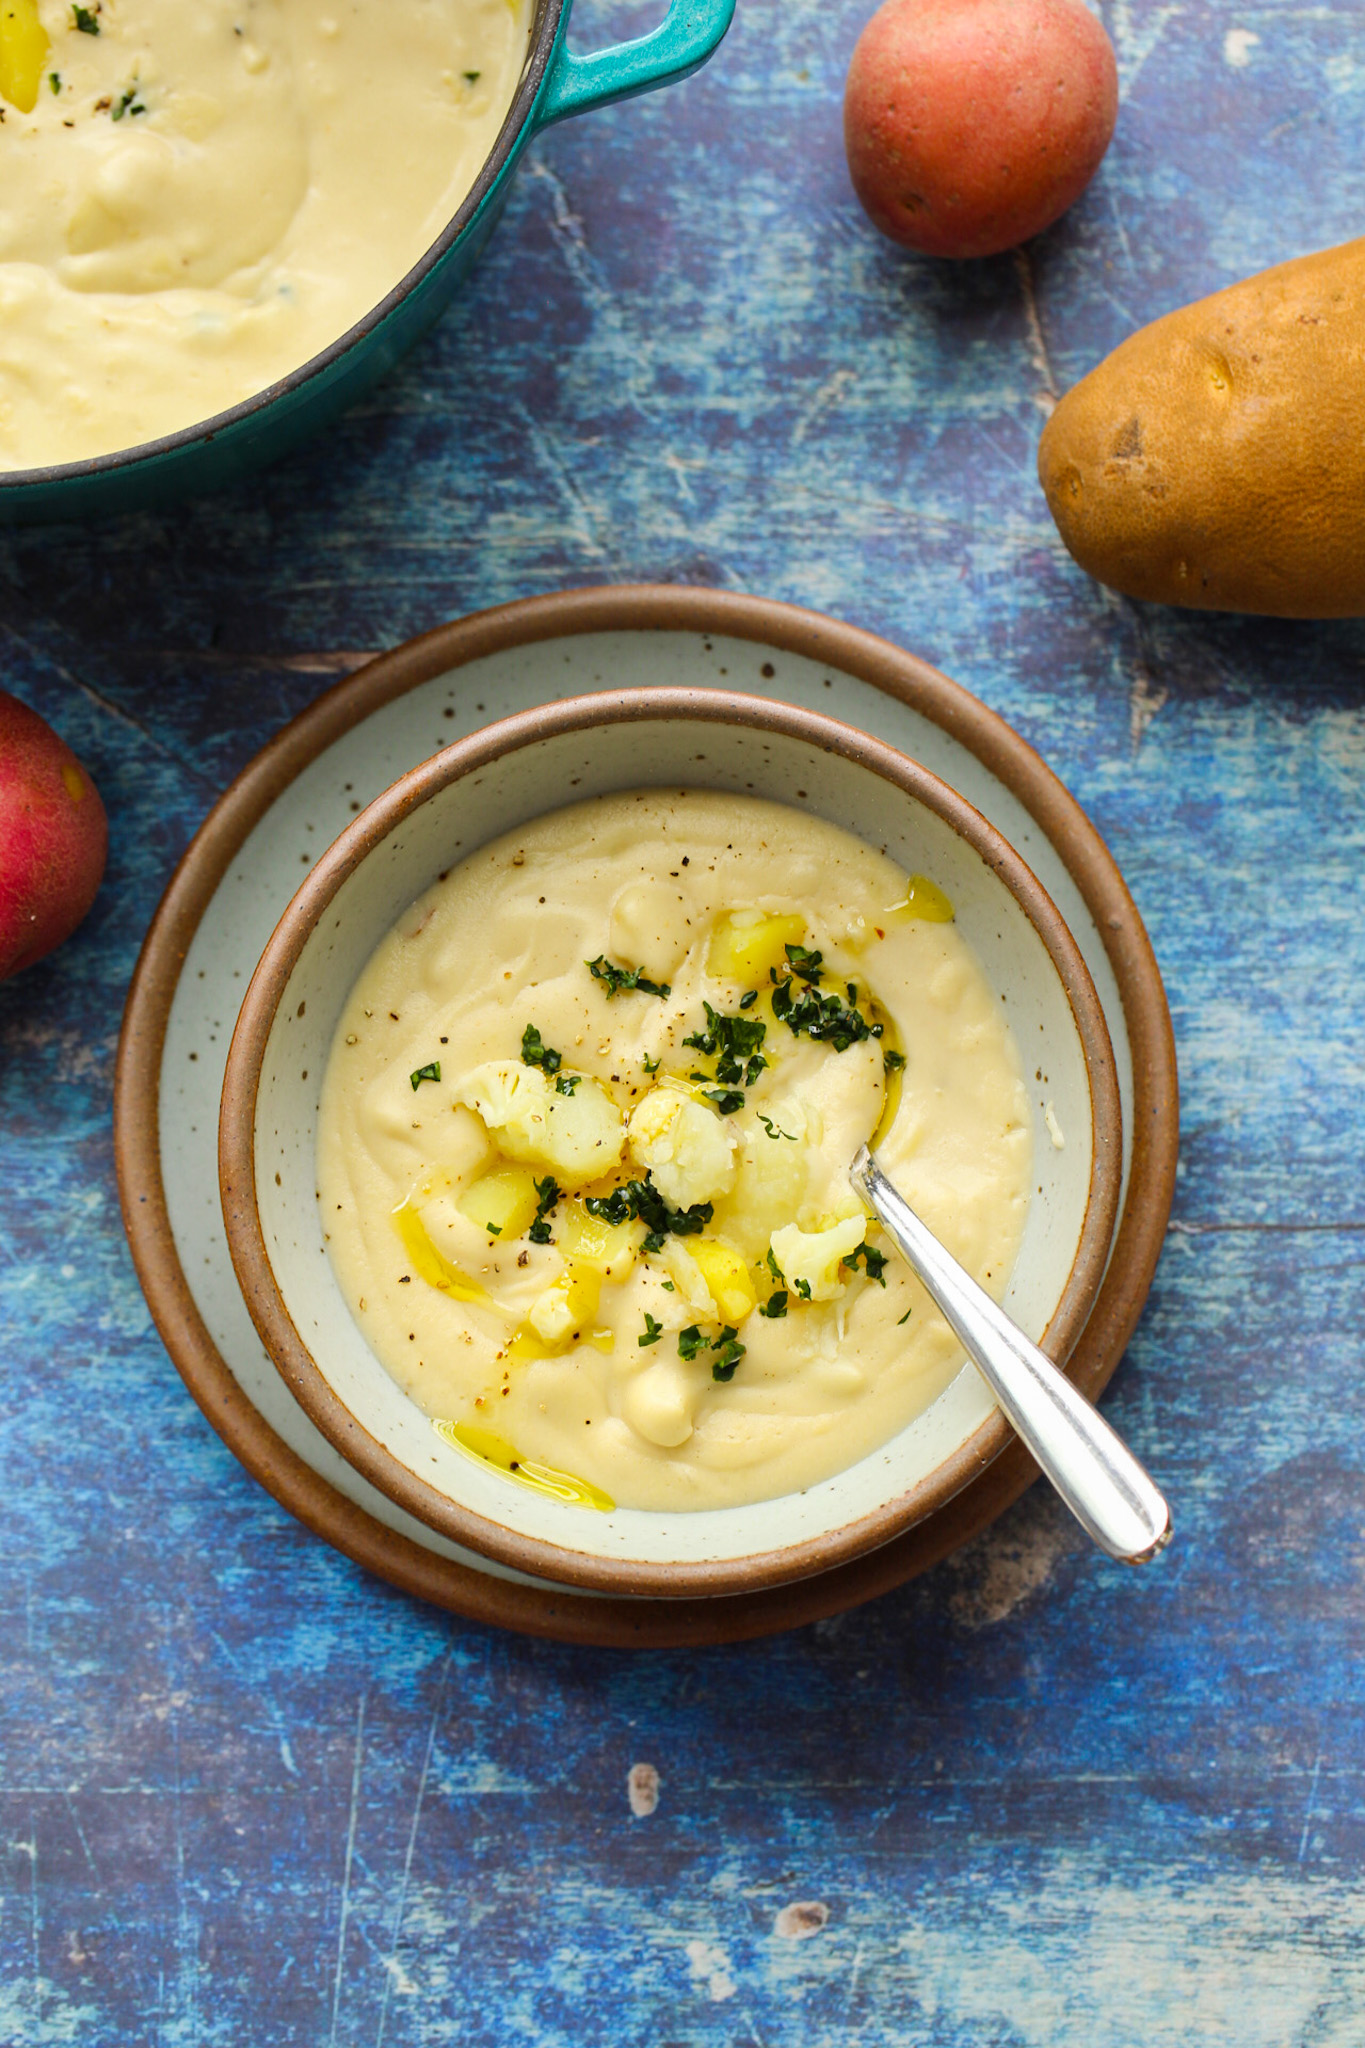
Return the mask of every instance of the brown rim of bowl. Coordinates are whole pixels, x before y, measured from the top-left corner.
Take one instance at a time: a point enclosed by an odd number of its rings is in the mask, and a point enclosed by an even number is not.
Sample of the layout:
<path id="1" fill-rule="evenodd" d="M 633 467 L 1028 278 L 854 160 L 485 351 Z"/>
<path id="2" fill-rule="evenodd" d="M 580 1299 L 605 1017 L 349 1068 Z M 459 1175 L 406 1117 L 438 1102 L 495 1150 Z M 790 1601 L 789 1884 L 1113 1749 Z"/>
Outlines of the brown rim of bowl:
<path id="1" fill-rule="evenodd" d="M 722 1561 L 690 1563 L 607 1557 L 535 1538 L 474 1511 L 422 1479 L 367 1430 L 335 1394 L 291 1317 L 273 1270 L 258 1210 L 254 1128 L 262 1065 L 278 1009 L 305 946 L 344 883 L 397 828 L 438 793 L 525 748 L 613 724 L 654 723 L 738 726 L 781 735 L 857 764 L 938 817 L 976 852 L 1022 907 L 1047 951 L 1067 997 L 1080 1039 L 1091 1094 L 1092 1158 L 1087 1207 L 1073 1264 L 1042 1343 L 1063 1364 L 1095 1303 L 1112 1243 L 1122 1172 L 1122 1131 L 1116 1068 L 1102 1006 L 1076 942 L 1044 887 L 1001 833 L 944 781 L 899 751 L 821 713 L 721 690 L 647 687 L 583 696 L 517 713 L 475 732 L 404 773 L 349 824 L 321 856 L 286 908 L 248 985 L 228 1054 L 220 1114 L 220 1188 L 230 1256 L 256 1330 L 294 1398 L 341 1455 L 388 1499 L 444 1538 L 532 1576 L 589 1591 L 669 1598 L 736 1596 L 822 1573 L 882 1545 L 939 1509 L 1003 1450 L 1013 1434 L 998 1410 L 930 1476 L 872 1512 L 805 1541 Z"/>
<path id="2" fill-rule="evenodd" d="M 922 658 L 867 630 L 776 600 L 700 587 L 655 584 L 588 587 L 522 599 L 445 623 L 368 662 L 317 696 L 252 757 L 208 813 L 170 877 L 136 963 L 125 1006 L 114 1078 L 115 1164 L 130 1250 L 156 1328 L 189 1393 L 230 1453 L 279 1506 L 320 1539 L 397 1591 L 475 1622 L 579 1646 L 665 1649 L 735 1643 L 813 1624 L 895 1591 L 985 1533 L 1039 1476 L 1017 1440 L 942 1510 L 884 1547 L 820 1576 L 738 1599 L 652 1601 L 598 1596 L 506 1579 L 453 1559 L 395 1529 L 339 1490 L 275 1431 L 242 1387 L 204 1321 L 178 1253 L 161 1167 L 160 1092 L 166 1035 L 187 952 L 237 853 L 291 782 L 341 737 L 411 690 L 493 655 L 544 641 L 611 632 L 663 632 L 730 640 L 821 664 L 903 705 L 966 748 L 1041 829 L 1087 906 L 1114 973 L 1131 1053 L 1133 1107 L 1130 1179 L 1114 1249 L 1097 1303 L 1067 1366 L 1068 1376 L 1093 1400 L 1104 1392 L 1137 1325 L 1164 1245 L 1179 1158 L 1179 1085 L 1173 1027 L 1155 954 L 1127 884 L 1092 821 L 1037 751 L 991 707 Z"/>

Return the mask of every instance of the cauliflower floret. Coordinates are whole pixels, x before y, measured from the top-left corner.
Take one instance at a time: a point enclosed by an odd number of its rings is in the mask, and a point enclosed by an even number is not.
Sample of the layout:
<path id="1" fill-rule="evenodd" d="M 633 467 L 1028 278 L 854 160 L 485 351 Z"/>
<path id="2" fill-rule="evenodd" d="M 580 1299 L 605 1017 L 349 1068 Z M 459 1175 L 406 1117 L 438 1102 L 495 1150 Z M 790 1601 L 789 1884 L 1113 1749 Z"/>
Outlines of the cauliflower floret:
<path id="1" fill-rule="evenodd" d="M 600 1292 L 600 1276 L 570 1267 L 534 1302 L 527 1317 L 531 1328 L 545 1343 L 561 1344 L 596 1314 Z"/>
<path id="2" fill-rule="evenodd" d="M 558 1343 L 567 1338 L 575 1326 L 574 1313 L 563 1289 L 552 1288 L 545 1291 L 532 1306 L 527 1319 L 536 1333 L 548 1343 Z"/>
<path id="3" fill-rule="evenodd" d="M 680 1299 L 690 1311 L 699 1316 L 710 1317 L 715 1313 L 715 1305 L 700 1269 L 680 1239 L 671 1236 L 666 1239 L 659 1257 Z"/>
<path id="4" fill-rule="evenodd" d="M 822 1231 L 805 1232 L 795 1223 L 774 1232 L 771 1239 L 772 1254 L 788 1284 L 798 1295 L 816 1302 L 835 1299 L 844 1292 L 844 1284 L 839 1277 L 839 1263 L 851 1254 L 864 1239 L 867 1220 L 860 1214 L 840 1221 Z M 808 1298 L 803 1293 L 798 1282 L 804 1282 L 809 1289 Z"/>
<path id="5" fill-rule="evenodd" d="M 735 1138 L 723 1120 L 676 1085 L 661 1084 L 642 1099 L 631 1116 L 628 1129 L 631 1155 L 641 1170 L 650 1174 L 659 1192 L 672 1207 L 683 1209 L 722 1197 L 732 1188 L 735 1176 Z"/>
<path id="6" fill-rule="evenodd" d="M 458 1100 L 475 1110 L 507 1158 L 550 1169 L 566 1186 L 582 1186 L 611 1172 L 621 1161 L 624 1137 L 621 1113 L 599 1082 L 581 1075 L 570 1093 L 561 1093 L 541 1070 L 510 1061 L 489 1062 L 471 1071 L 457 1092 Z"/>

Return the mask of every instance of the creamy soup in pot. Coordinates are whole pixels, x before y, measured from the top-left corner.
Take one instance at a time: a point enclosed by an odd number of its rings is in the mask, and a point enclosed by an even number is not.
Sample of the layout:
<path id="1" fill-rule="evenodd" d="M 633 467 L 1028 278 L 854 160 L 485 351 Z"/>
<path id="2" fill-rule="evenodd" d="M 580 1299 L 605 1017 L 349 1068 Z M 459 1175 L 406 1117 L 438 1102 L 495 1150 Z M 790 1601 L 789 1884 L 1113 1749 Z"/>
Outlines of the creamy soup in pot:
<path id="1" fill-rule="evenodd" d="M 594 799 L 544 817 L 464 859 L 403 916 L 361 974 L 336 1031 L 321 1099 L 318 1184 L 323 1227 L 342 1292 L 376 1355 L 451 1443 L 571 1502 L 653 1509 L 725 1507 L 797 1490 L 847 1467 L 898 1431 L 941 1392 L 963 1361 L 953 1336 L 851 1191 L 847 1168 L 866 1140 L 931 1228 L 998 1299 L 1019 1247 L 1029 1199 L 1032 1114 L 1010 1028 L 940 889 L 842 830 L 778 803 L 703 791 L 645 791 Z"/>
<path id="2" fill-rule="evenodd" d="M 90 0 L 5 0 L 0 10 L 0 469 L 56 464 L 120 450 L 204 420 L 268 387 L 325 349 L 382 300 L 440 235 L 475 181 L 496 139 L 527 56 L 530 0 Z"/>

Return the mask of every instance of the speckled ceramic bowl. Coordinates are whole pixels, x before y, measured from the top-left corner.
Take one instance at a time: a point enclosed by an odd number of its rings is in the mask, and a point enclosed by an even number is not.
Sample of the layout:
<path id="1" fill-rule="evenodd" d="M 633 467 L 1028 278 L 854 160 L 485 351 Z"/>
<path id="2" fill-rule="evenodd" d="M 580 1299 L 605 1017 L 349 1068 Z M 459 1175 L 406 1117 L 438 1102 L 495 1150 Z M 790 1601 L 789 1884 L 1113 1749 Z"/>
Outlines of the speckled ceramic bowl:
<path id="1" fill-rule="evenodd" d="M 1022 859 L 964 798 L 895 749 L 821 715 L 722 691 L 641 687 L 546 706 L 488 727 L 410 771 L 362 813 L 319 860 L 283 915 L 248 988 L 227 1064 L 220 1118 L 221 1189 L 229 1246 L 246 1302 L 267 1349 L 299 1404 L 352 1465 L 393 1501 L 440 1534 L 513 1568 L 577 1588 L 655 1596 L 733 1595 L 816 1574 L 882 1544 L 941 1506 L 1001 1450 L 1011 1434 L 974 1369 L 965 1368 L 924 1414 L 855 1466 L 798 1494 L 731 1509 L 676 1513 L 580 1511 L 519 1486 L 447 1445 L 374 1357 L 341 1297 L 324 1244 L 314 1190 L 320 1088 L 335 1027 L 354 980 L 397 916 L 458 858 L 562 802 L 627 788 L 691 785 L 755 793 L 808 809 L 885 849 L 905 870 L 932 872 L 954 900 L 958 924 L 1005 1003 L 1020 1046 L 1045 1048 L 1047 1083 L 1034 1088 L 1036 1192 L 1006 1304 L 1020 1324 L 1062 1362 L 1085 1323 L 1105 1272 L 1119 1201 L 1122 1146 L 1117 1076 L 1101 1005 L 1081 955 L 1054 904 Z"/>

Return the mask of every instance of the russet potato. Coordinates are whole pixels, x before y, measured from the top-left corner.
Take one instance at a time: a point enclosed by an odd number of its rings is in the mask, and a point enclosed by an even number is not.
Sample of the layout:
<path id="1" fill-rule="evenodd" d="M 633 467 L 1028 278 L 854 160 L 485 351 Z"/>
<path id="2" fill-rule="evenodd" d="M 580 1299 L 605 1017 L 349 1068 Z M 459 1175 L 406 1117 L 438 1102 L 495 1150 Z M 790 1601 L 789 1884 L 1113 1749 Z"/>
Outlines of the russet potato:
<path id="1" fill-rule="evenodd" d="M 1047 501 L 1069 552 L 1091 575 L 1131 597 L 1190 607 L 1305 618 L 1365 615 L 1365 473 L 1361 425 L 1365 410 L 1365 239 L 1277 266 L 1158 320 L 1130 337 L 1062 399 L 1042 435 L 1037 466 Z"/>

